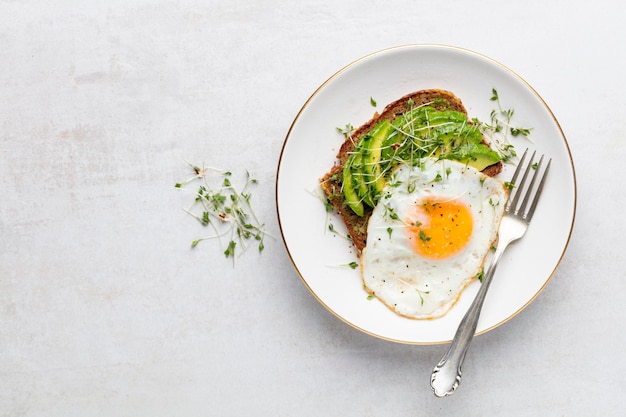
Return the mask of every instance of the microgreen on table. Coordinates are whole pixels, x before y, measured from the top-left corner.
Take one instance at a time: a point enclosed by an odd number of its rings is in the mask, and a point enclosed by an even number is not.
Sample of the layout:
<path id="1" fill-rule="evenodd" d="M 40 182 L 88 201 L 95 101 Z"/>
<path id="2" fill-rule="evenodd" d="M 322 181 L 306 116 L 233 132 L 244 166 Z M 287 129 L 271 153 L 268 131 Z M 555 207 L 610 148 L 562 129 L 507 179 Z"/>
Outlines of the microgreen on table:
<path id="1" fill-rule="evenodd" d="M 266 235 L 263 224 L 259 221 L 251 205 L 251 188 L 259 182 L 245 170 L 245 181 L 241 189 L 237 189 L 232 182 L 232 172 L 203 166 L 202 167 L 188 163 L 194 175 L 185 181 L 174 184 L 176 188 L 183 188 L 188 186 L 195 185 L 194 200 L 191 206 L 184 210 L 203 225 L 212 231 L 204 236 L 193 241 L 190 246 L 195 247 L 202 241 L 213 239 L 226 241 L 224 252 L 225 257 L 233 259 L 233 266 L 236 253 L 241 254 L 254 242 L 261 253 L 264 249 L 264 239 Z"/>

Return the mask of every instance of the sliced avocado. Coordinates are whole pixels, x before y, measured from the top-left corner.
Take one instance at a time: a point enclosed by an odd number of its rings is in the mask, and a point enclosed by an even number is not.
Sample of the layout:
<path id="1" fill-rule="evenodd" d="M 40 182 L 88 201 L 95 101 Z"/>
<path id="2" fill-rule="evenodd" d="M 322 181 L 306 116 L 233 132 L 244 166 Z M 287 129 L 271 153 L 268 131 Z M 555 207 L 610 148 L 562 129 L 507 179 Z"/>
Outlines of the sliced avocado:
<path id="1" fill-rule="evenodd" d="M 437 111 L 431 108 L 427 108 L 425 114 L 428 121 L 432 124 L 446 122 L 467 123 L 467 118 L 465 114 L 461 112 L 451 110 L 447 111 Z"/>
<path id="2" fill-rule="evenodd" d="M 380 163 L 383 144 L 393 129 L 391 124 L 388 120 L 384 120 L 376 125 L 372 131 L 368 143 L 364 146 L 362 155 L 363 171 L 365 174 L 365 180 L 372 196 L 372 201 L 377 201 L 380 194 L 387 180 L 383 177 Z"/>
<path id="3" fill-rule="evenodd" d="M 375 203 L 372 200 L 366 180 L 366 175 L 364 172 L 363 156 L 362 152 L 358 152 L 353 155 L 352 162 L 350 167 L 352 183 L 360 199 L 366 204 L 371 207 L 375 207 Z M 359 148 L 361 147 L 361 143 L 366 146 L 365 139 L 360 143 Z"/>
<path id="4" fill-rule="evenodd" d="M 435 118 L 437 125 L 434 120 L 430 122 L 434 124 L 430 137 L 436 138 L 438 148 L 433 156 L 438 157 L 442 155 L 447 158 L 450 153 L 456 149 L 478 144 L 482 143 L 482 135 L 479 129 L 468 121 L 464 114 L 459 112 L 446 112 L 450 118 L 444 119 L 439 117 Z M 455 156 L 449 159 L 456 159 Z"/>
<path id="5" fill-rule="evenodd" d="M 392 124 L 392 128 L 388 135 L 383 142 L 382 146 L 381 156 L 381 160 L 387 163 L 394 163 L 393 160 L 397 153 L 397 148 L 400 143 L 406 138 L 406 135 L 402 133 L 405 122 L 404 114 L 395 119 Z"/>
<path id="6" fill-rule="evenodd" d="M 393 165 L 402 162 L 403 157 L 403 153 L 402 145 L 406 143 L 409 136 L 414 137 L 420 136 L 419 130 L 424 129 L 427 124 L 426 111 L 435 110 L 428 106 L 415 108 L 397 117 L 391 124 L 391 129 L 382 145 L 381 161 Z"/>
<path id="7" fill-rule="evenodd" d="M 343 191 L 347 205 L 359 216 L 363 216 L 364 212 L 364 206 L 360 197 L 357 192 L 356 185 L 353 179 L 354 177 L 352 168 L 355 154 L 353 154 L 346 162 L 342 173 Z"/>
<path id="8" fill-rule="evenodd" d="M 400 141 L 402 136 L 397 130 L 393 130 L 390 134 L 384 141 L 382 145 L 381 157 L 381 161 L 385 163 L 389 163 L 393 160 L 396 150 L 396 143 Z"/>
<path id="9" fill-rule="evenodd" d="M 475 151 L 472 155 L 472 160 L 468 162 L 468 165 L 472 166 L 478 170 L 481 171 L 491 165 L 495 164 L 501 160 L 500 155 L 495 151 L 491 149 L 483 144 L 477 144 Z"/>
<path id="10" fill-rule="evenodd" d="M 465 163 L 481 171 L 487 167 L 500 161 L 500 157 L 498 153 L 482 143 L 477 144 L 469 144 L 460 146 L 450 153 L 445 156 L 446 159 L 450 159 Z"/>
<path id="11" fill-rule="evenodd" d="M 403 130 L 407 130 L 411 126 L 415 125 L 424 126 L 427 121 L 427 112 L 435 111 L 432 107 L 426 106 L 422 106 L 410 110 L 394 120 L 394 125 Z"/>

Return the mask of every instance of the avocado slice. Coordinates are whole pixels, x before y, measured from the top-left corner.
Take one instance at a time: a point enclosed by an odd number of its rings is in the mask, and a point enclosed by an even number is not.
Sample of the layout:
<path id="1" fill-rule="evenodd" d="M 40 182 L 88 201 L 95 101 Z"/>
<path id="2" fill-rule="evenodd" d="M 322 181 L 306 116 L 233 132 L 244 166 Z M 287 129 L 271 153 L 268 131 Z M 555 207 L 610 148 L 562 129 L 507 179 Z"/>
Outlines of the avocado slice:
<path id="1" fill-rule="evenodd" d="M 498 153 L 482 143 L 477 144 L 467 144 L 459 146 L 452 152 L 444 156 L 447 159 L 452 159 L 466 164 L 475 168 L 479 171 L 483 170 L 487 167 L 500 161 L 500 157 Z"/>
<path id="2" fill-rule="evenodd" d="M 371 207 L 375 206 L 370 194 L 365 175 L 363 171 L 363 155 L 360 151 L 353 155 L 350 168 L 353 185 L 360 199 L 366 204 Z M 360 142 L 365 142 L 368 138 L 367 136 Z"/>
<path id="3" fill-rule="evenodd" d="M 385 139 L 382 144 L 381 159 L 383 161 L 387 164 L 393 164 L 394 157 L 396 157 L 397 147 L 406 136 L 401 131 L 401 127 L 404 122 L 403 116 L 399 116 L 401 117 L 396 118 L 392 124 L 392 129 L 389 135 Z"/>
<path id="4" fill-rule="evenodd" d="M 363 216 L 364 212 L 364 205 L 357 191 L 352 168 L 353 166 L 354 156 L 358 154 L 353 154 L 346 162 L 342 174 L 343 191 L 346 202 L 353 212 L 359 216 Z"/>
<path id="5" fill-rule="evenodd" d="M 363 148 L 362 158 L 364 177 L 371 195 L 372 201 L 377 201 L 387 181 L 382 174 L 382 170 L 380 165 L 382 150 L 385 139 L 389 136 L 393 129 L 391 124 L 387 119 L 377 124 L 374 128 L 367 143 Z"/>

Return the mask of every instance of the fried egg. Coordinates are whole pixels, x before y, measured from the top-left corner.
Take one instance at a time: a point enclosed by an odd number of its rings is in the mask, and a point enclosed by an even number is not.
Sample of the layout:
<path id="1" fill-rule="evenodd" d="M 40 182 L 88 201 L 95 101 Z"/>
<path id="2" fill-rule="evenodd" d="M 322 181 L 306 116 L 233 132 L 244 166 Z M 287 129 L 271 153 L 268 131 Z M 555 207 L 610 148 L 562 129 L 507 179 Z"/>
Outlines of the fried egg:
<path id="1" fill-rule="evenodd" d="M 474 168 L 455 161 L 427 159 L 415 166 L 401 165 L 392 174 L 369 220 L 367 243 L 361 254 L 361 271 L 365 288 L 399 315 L 417 319 L 431 319 L 445 315 L 456 302 L 464 288 L 482 272 L 485 259 L 496 239 L 507 196 L 506 188 L 501 181 L 483 174 Z"/>

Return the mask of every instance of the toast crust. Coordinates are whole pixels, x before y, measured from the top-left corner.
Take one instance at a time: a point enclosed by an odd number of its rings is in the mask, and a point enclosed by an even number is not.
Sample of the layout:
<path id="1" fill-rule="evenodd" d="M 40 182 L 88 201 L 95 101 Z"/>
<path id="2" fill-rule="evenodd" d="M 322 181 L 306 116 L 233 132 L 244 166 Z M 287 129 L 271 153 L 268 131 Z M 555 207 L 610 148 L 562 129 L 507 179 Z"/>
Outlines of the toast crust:
<path id="1" fill-rule="evenodd" d="M 365 207 L 363 216 L 356 215 L 347 204 L 343 194 L 342 183 L 342 174 L 344 165 L 360 140 L 365 135 L 379 122 L 383 120 L 393 121 L 406 111 L 408 103 L 412 102 L 414 106 L 429 105 L 439 111 L 450 110 L 458 111 L 467 114 L 465 107 L 459 98 L 449 91 L 437 89 L 429 89 L 414 92 L 406 95 L 388 104 L 380 114 L 376 113 L 371 119 L 348 135 L 339 150 L 337 156 L 337 160 L 331 169 L 319 180 L 326 197 L 345 224 L 349 235 L 359 255 L 366 244 L 367 238 L 367 225 L 373 209 L 369 207 Z M 485 168 L 482 172 L 489 176 L 494 176 L 501 172 L 503 163 L 499 162 Z M 484 138 L 483 143 L 487 144 Z"/>

